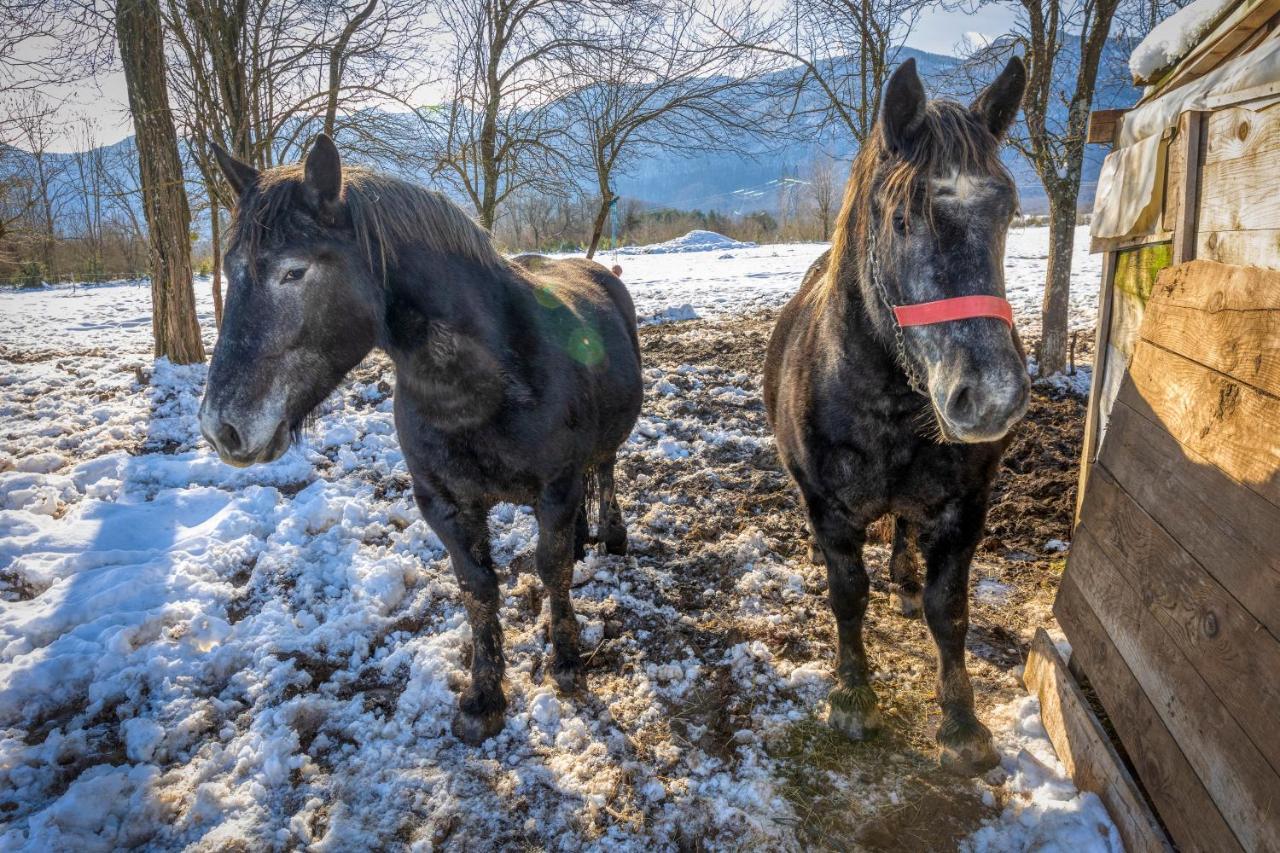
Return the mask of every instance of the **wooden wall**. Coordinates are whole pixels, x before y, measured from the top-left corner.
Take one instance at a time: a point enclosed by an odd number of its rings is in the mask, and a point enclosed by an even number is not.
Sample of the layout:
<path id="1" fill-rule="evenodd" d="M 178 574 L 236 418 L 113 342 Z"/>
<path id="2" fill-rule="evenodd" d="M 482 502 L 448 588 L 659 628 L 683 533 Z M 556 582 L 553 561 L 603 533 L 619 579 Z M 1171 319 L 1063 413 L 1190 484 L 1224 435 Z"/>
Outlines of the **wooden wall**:
<path id="1" fill-rule="evenodd" d="M 1055 613 L 1073 646 L 1072 665 L 1088 676 L 1164 822 L 1183 850 L 1280 850 L 1280 273 L 1195 260 L 1164 269 L 1149 297 L 1127 371 L 1110 412 L 1110 424 L 1089 478 Z"/>
<path id="2" fill-rule="evenodd" d="M 1195 257 L 1227 263 L 1280 269 L 1280 138 L 1280 107 L 1259 111 L 1241 106 L 1210 112 L 1205 117 L 1205 143 L 1200 173 L 1200 186 L 1195 227 Z"/>

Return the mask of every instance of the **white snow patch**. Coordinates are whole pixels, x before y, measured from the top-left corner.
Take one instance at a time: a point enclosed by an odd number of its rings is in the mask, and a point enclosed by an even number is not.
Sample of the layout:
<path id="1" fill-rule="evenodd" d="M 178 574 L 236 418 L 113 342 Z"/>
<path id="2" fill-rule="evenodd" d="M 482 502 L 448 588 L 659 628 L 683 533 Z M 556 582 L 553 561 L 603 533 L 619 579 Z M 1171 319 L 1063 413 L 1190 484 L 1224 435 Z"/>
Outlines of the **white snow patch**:
<path id="1" fill-rule="evenodd" d="M 643 246 L 631 246 L 618 249 L 618 254 L 661 254 L 733 250 L 740 249 L 755 248 L 757 243 L 737 241 L 719 233 L 705 230 L 692 230 L 684 235 L 662 243 Z"/>
<path id="2" fill-rule="evenodd" d="M 1187 54 L 1211 28 L 1226 10 L 1235 4 L 1238 0 L 1197 0 L 1178 10 L 1155 26 L 1132 53 L 1129 60 L 1129 67 L 1135 83 L 1148 83 Z"/>
<path id="3" fill-rule="evenodd" d="M 984 791 L 984 798 L 994 800 L 997 794 L 1004 798 L 1004 807 L 1000 816 L 977 831 L 962 844 L 962 849 L 971 853 L 1009 853 L 1032 850 L 1062 853 L 1123 853 L 1124 849 L 1117 830 L 1096 794 L 1077 791 L 1054 752 L 1041 720 L 1039 704 L 1035 698 L 1027 696 L 995 708 L 988 717 L 1001 757 L 1001 769 L 1007 777 L 1002 788 Z"/>

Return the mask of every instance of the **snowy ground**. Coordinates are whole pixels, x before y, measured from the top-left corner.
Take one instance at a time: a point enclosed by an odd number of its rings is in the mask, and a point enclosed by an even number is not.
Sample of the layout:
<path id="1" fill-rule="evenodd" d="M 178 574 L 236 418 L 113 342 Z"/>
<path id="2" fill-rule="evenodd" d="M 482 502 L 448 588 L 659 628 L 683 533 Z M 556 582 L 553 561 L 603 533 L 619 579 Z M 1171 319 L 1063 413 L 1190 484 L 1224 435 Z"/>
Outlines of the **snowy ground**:
<path id="1" fill-rule="evenodd" d="M 506 730 L 478 751 L 463 746 L 448 733 L 457 687 L 465 678 L 469 633 L 443 548 L 414 510 L 391 420 L 387 362 L 371 357 L 323 407 L 309 441 L 272 465 L 240 471 L 223 466 L 200 443 L 194 419 L 205 369 L 154 363 L 149 354 L 148 290 L 134 285 L 0 294 L 0 813 L 0 850 L 103 850 L 142 844 L 158 849 L 649 849 L 813 846 L 813 826 L 834 826 L 860 846 L 905 849 L 1116 850 L 1119 843 L 1098 801 L 1064 782 L 1035 711 L 1017 683 L 1017 654 L 997 647 L 1047 619 L 1042 601 L 1018 586 L 1027 566 L 990 558 L 976 566 L 972 673 L 1005 760 L 987 780 L 953 781 L 931 769 L 930 648 L 922 625 L 888 615 L 879 585 L 867 632 L 891 733 L 870 745 L 836 741 L 815 720 L 830 682 L 831 636 L 822 572 L 803 559 L 802 527 L 763 422 L 756 368 L 768 317 L 738 315 L 783 303 L 822 246 L 802 245 L 619 257 L 642 315 L 714 318 L 646 328 L 646 408 L 621 460 L 623 504 L 635 546 L 629 557 L 589 558 L 577 568 L 575 596 L 591 658 L 587 695 L 565 700 L 543 676 L 545 614 L 530 564 L 535 525 L 528 509 L 502 505 L 491 516 L 495 555 L 502 564 L 510 713 Z M 1008 291 L 1024 328 L 1038 310 L 1045 230 L 1031 228 L 1011 235 Z M 1088 329 L 1099 268 L 1091 258 L 1076 274 L 1074 323 Z M 203 328 L 210 329 L 206 282 L 198 282 Z"/>

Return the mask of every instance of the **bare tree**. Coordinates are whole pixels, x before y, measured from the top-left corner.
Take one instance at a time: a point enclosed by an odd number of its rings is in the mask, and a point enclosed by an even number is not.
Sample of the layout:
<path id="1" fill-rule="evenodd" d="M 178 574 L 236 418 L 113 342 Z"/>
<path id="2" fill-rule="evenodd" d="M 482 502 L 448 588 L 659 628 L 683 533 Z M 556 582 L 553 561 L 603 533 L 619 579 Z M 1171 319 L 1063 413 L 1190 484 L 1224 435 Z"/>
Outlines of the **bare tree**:
<path id="1" fill-rule="evenodd" d="M 115 25 L 135 129 L 144 208 L 148 229 L 151 256 L 152 322 L 156 354 L 181 364 L 203 361 L 205 355 L 195 310 L 189 242 L 190 216 L 174 123 L 169 105 L 163 37 L 158 0 L 117 0 Z"/>
<path id="2" fill-rule="evenodd" d="M 987 67 L 1003 63 L 1012 53 L 1023 53 L 1027 67 L 1028 81 L 1022 107 L 1026 123 L 1010 134 L 1009 140 L 1032 164 L 1045 190 L 1049 205 L 1049 254 L 1042 314 L 1042 334 L 1035 353 L 1042 376 L 1060 372 L 1067 366 L 1068 319 L 1071 265 L 1088 121 L 1098 80 L 1100 62 L 1120 0 L 1019 0 L 1020 13 L 1012 34 L 981 49 L 970 64 Z"/>
<path id="3" fill-rule="evenodd" d="M 824 241 L 829 240 L 840 194 L 843 185 L 838 176 L 834 161 L 828 156 L 819 156 L 814 158 L 809 171 L 809 190 L 819 228 L 820 239 Z"/>
<path id="4" fill-rule="evenodd" d="M 729 25 L 721 25 L 740 47 L 769 55 L 787 67 L 775 75 L 776 94 L 790 123 L 804 126 L 806 131 L 848 133 L 860 147 L 878 117 L 882 90 L 908 35 L 925 5 L 921 0 L 788 0 L 769 17 L 741 11 Z"/>
<path id="5" fill-rule="evenodd" d="M 611 188 L 614 172 L 624 171 L 639 152 L 659 149 L 672 156 L 732 147 L 733 134 L 753 133 L 759 128 L 758 91 L 750 80 L 759 63 L 719 29 L 703 24 L 703 15 L 689 7 L 645 8 L 588 34 L 597 49 L 587 52 L 576 50 L 564 60 L 572 70 L 573 88 L 560 102 L 568 112 L 572 130 L 570 137 L 581 167 L 591 171 L 598 196 L 594 221 L 587 245 L 586 257 L 595 256 L 615 197 Z"/>
<path id="6" fill-rule="evenodd" d="M 60 200 L 55 189 L 55 183 L 63 170 L 62 164 L 50 155 L 49 148 L 57 133 L 51 107 L 38 93 L 29 92 L 13 120 L 17 129 L 20 145 L 27 152 L 30 221 L 32 234 L 38 242 L 40 259 L 46 279 L 53 282 L 58 279 L 55 249 L 57 241 L 57 206 Z"/>
<path id="7" fill-rule="evenodd" d="M 595 50 L 596 44 L 578 35 L 596 4 L 559 0 L 439 0 L 439 11 L 446 37 L 450 89 L 442 108 L 419 113 L 434 137 L 436 172 L 451 182 L 471 201 L 481 225 L 492 230 L 503 202 L 524 186 L 553 186 L 563 183 L 561 148 L 565 129 L 553 109 L 557 96 L 565 90 L 563 57 L 568 50 Z"/>

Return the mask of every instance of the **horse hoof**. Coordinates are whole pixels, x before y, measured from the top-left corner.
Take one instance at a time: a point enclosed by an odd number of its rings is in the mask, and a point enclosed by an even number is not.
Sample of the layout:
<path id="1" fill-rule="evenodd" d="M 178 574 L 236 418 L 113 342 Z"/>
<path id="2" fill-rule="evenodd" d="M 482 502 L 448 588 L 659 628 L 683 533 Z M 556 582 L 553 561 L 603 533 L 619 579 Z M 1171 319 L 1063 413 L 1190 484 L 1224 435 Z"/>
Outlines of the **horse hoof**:
<path id="1" fill-rule="evenodd" d="M 914 592 L 906 592 L 896 589 L 890 592 L 890 604 L 894 611 L 905 618 L 912 619 L 918 619 L 922 617 L 923 610 L 922 601 L 922 593 L 918 590 Z"/>
<path id="2" fill-rule="evenodd" d="M 829 693 L 829 706 L 827 722 L 830 727 L 854 740 L 863 740 L 874 736 L 883 726 L 883 721 L 877 707 L 874 690 L 868 685 L 853 687 L 836 687 Z"/>
<path id="3" fill-rule="evenodd" d="M 994 746 L 990 731 L 976 719 L 966 723 L 949 720 L 944 721 L 938 732 L 937 738 L 939 746 L 938 762 L 942 769 L 955 775 L 971 777 L 980 775 L 999 764 L 999 755 Z"/>
<path id="4" fill-rule="evenodd" d="M 505 724 L 505 714 L 503 710 L 497 709 L 486 712 L 475 714 L 465 712 L 460 710 L 455 716 L 453 723 L 453 732 L 458 739 L 471 746 L 476 746 L 482 743 L 502 730 Z"/>
<path id="5" fill-rule="evenodd" d="M 585 673 L 584 668 L 578 661 L 571 664 L 552 664 L 551 675 L 560 693 L 569 696 L 577 694 L 585 688 Z"/>
<path id="6" fill-rule="evenodd" d="M 624 556 L 628 553 L 628 537 L 625 529 L 617 530 L 611 529 L 604 538 L 602 552 L 609 555 Z"/>
<path id="7" fill-rule="evenodd" d="M 810 562 L 814 565 L 821 566 L 825 564 L 825 558 L 823 552 L 816 544 L 811 542 L 808 547 L 808 554 Z"/>

